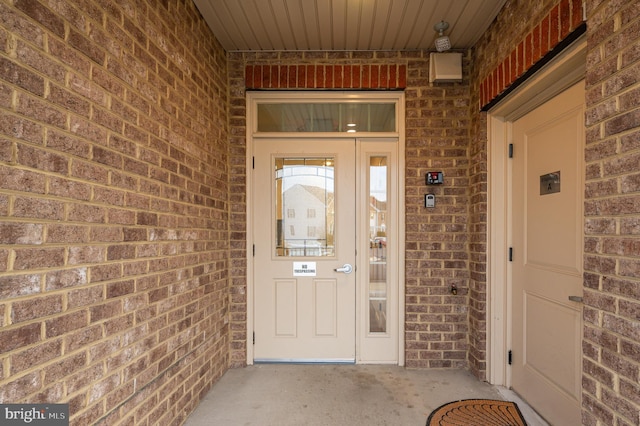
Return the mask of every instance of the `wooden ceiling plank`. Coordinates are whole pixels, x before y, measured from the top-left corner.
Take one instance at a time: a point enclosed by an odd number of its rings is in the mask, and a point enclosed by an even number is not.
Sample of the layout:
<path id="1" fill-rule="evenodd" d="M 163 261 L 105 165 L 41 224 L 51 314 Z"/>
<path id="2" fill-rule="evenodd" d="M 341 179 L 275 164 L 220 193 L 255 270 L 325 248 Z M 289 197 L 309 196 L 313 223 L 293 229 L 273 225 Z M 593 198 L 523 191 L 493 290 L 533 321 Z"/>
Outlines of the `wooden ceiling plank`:
<path id="1" fill-rule="evenodd" d="M 332 24 L 329 29 L 332 33 L 333 46 L 333 50 L 346 50 L 347 42 L 346 34 L 347 22 L 347 0 L 329 0 L 331 4 L 331 18 Z"/>
<path id="2" fill-rule="evenodd" d="M 417 19 L 424 5 L 424 1 L 409 1 L 406 5 L 403 15 L 402 21 L 399 28 L 393 46 L 393 50 L 403 50 L 407 49 L 408 45 L 407 41 L 410 39 L 411 35 L 414 31 L 422 31 L 423 28 L 421 24 Z"/>
<path id="3" fill-rule="evenodd" d="M 332 16 L 331 3 L 325 0 L 320 1 L 316 1 L 317 7 L 317 12 L 316 31 L 318 32 L 319 44 L 319 50 L 334 50 L 333 36 L 332 21 Z"/>
<path id="4" fill-rule="evenodd" d="M 306 37 L 308 50 L 321 50 L 321 41 L 320 33 L 321 29 L 318 25 L 318 5 L 316 0 L 300 0 L 300 9 L 302 17 L 301 23 L 304 29 Z"/>
<path id="5" fill-rule="evenodd" d="M 284 0 L 286 8 L 286 16 L 288 20 L 288 25 L 292 31 L 296 46 L 296 50 L 309 50 L 309 40 L 305 26 L 304 17 L 302 11 L 302 0 Z"/>
<path id="6" fill-rule="evenodd" d="M 345 43 L 341 50 L 355 50 L 357 46 L 359 34 L 360 33 L 362 0 L 349 0 L 346 5 L 346 22 L 347 24 L 345 30 Z"/>
<path id="7" fill-rule="evenodd" d="M 434 10 L 437 6 L 433 0 L 422 0 L 421 6 L 416 15 L 416 18 L 414 26 L 405 41 L 404 45 L 404 49 L 409 49 L 413 46 L 422 46 L 427 49 L 433 47 L 429 41 L 432 37 L 434 20 Z"/>
<path id="8" fill-rule="evenodd" d="M 250 27 L 251 33 L 255 39 L 258 46 L 260 46 L 260 50 L 277 50 L 277 49 L 272 40 L 272 31 L 267 30 L 263 17 L 269 15 L 269 2 L 252 0 L 250 3 L 246 3 L 238 2 L 241 8 L 247 21 L 247 25 Z"/>
<path id="9" fill-rule="evenodd" d="M 286 0 L 270 0 L 271 19 L 274 23 L 274 27 L 271 31 L 278 33 L 282 40 L 282 50 L 299 50 L 296 41 L 296 37 L 290 23 L 288 16 L 288 10 Z M 264 0 L 257 0 L 262 1 Z"/>
<path id="10" fill-rule="evenodd" d="M 402 23 L 408 0 L 403 1 L 393 0 L 391 8 L 389 12 L 389 29 L 381 46 L 382 50 L 393 50 L 397 39 L 402 28 Z"/>
<path id="11" fill-rule="evenodd" d="M 356 43 L 356 49 L 361 50 L 370 50 L 370 44 L 371 34 L 375 32 L 374 25 L 375 11 L 375 1 L 367 1 L 362 3 L 359 18 L 359 26 L 358 35 Z"/>
<path id="12" fill-rule="evenodd" d="M 495 2 L 492 8 L 489 4 L 485 4 L 472 0 L 467 0 L 459 15 L 459 19 L 451 32 L 451 41 L 462 46 L 470 46 L 476 43 L 481 35 L 482 35 L 493 21 L 505 2 Z"/>
<path id="13" fill-rule="evenodd" d="M 507 1 L 505 0 L 251 0 L 193 0 L 216 37 L 227 51 L 288 50 L 395 50 L 432 49 L 437 34 L 432 27 L 442 19 L 450 23 L 450 28 L 445 34 L 449 36 L 455 49 L 469 48 L 478 40 Z"/>
<path id="14" fill-rule="evenodd" d="M 240 2 L 232 0 L 224 0 L 224 7 L 228 12 L 223 17 L 224 23 L 229 29 L 229 33 L 243 41 L 239 44 L 242 46 L 241 50 L 260 50 L 261 48 L 257 38 L 253 32 L 253 28 L 252 23 L 248 21 Z"/>
<path id="15" fill-rule="evenodd" d="M 219 5 L 214 7 L 211 1 L 205 0 L 195 0 L 196 5 L 216 37 L 223 47 L 228 51 L 239 50 L 238 40 L 235 36 L 235 32 L 231 33 L 229 28 L 224 24 L 222 11 L 220 9 Z"/>
<path id="16" fill-rule="evenodd" d="M 373 21 L 367 49 L 370 50 L 376 50 L 378 46 L 381 46 L 390 28 L 389 16 L 392 0 L 375 0 L 375 15 Z"/>

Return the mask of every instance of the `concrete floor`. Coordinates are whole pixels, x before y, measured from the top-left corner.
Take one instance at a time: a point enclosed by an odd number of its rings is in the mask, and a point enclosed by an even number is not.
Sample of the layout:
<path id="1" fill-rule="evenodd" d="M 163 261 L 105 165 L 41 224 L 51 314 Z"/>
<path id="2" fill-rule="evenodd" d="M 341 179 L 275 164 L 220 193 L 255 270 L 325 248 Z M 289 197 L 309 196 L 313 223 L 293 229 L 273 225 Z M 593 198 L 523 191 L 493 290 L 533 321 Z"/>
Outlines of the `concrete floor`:
<path id="1" fill-rule="evenodd" d="M 461 399 L 484 398 L 516 401 L 529 426 L 547 426 L 545 422 L 510 391 L 481 382 L 467 372 L 460 370 L 410 370 L 395 366 L 373 365 L 316 365 L 260 364 L 245 368 L 229 370 L 209 392 L 196 410 L 186 421 L 185 426 L 270 425 L 284 426 L 289 425 L 425 425 L 430 412 L 445 403 Z"/>

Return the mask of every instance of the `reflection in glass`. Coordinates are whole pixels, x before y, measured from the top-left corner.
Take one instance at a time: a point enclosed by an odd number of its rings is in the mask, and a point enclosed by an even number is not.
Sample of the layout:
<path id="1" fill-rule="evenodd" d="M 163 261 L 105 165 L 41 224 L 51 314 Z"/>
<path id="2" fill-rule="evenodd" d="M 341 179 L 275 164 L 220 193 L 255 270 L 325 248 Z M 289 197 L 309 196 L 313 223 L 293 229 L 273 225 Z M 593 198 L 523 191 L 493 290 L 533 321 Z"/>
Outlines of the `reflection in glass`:
<path id="1" fill-rule="evenodd" d="M 258 116 L 258 132 L 396 132 L 396 120 L 395 103 L 260 103 L 257 108 Z"/>
<path id="2" fill-rule="evenodd" d="M 276 256 L 334 256 L 334 158 L 275 158 L 276 212 Z"/>
<path id="3" fill-rule="evenodd" d="M 368 178 L 369 186 L 369 277 L 368 286 L 369 308 L 369 333 L 387 333 L 387 296 L 388 292 L 387 269 L 387 236 L 386 223 L 388 219 L 387 214 L 388 174 L 387 156 L 372 156 L 369 160 Z"/>

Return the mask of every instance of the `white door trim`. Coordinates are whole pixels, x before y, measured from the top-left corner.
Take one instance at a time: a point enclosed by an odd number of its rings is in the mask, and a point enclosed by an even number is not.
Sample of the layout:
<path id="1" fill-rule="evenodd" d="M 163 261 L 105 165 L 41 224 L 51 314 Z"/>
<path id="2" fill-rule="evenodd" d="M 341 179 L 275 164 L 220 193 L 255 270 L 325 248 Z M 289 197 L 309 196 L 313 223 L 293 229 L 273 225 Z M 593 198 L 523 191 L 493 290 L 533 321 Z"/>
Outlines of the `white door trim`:
<path id="1" fill-rule="evenodd" d="M 254 361 L 253 339 L 254 327 L 254 283 L 252 271 L 254 267 L 253 256 L 253 217 L 256 207 L 252 201 L 253 189 L 251 175 L 254 151 L 254 142 L 262 137 L 274 137 L 274 134 L 257 135 L 257 100 L 281 101 L 285 99 L 295 99 L 299 102 L 311 102 L 315 100 L 342 102 L 349 100 L 374 101 L 378 100 L 395 101 L 397 106 L 396 115 L 396 133 L 347 133 L 340 135 L 336 133 L 323 134 L 319 133 L 277 133 L 279 138 L 294 137 L 308 137 L 312 138 L 323 137 L 337 138 L 341 136 L 352 139 L 355 137 L 360 140 L 387 138 L 392 137 L 398 140 L 398 213 L 398 248 L 405 247 L 405 105 L 405 92 L 369 92 L 327 91 L 309 92 L 261 91 L 246 93 L 246 174 L 245 178 L 246 188 L 246 294 L 246 365 L 253 365 Z M 405 301 L 405 249 L 399 249 L 397 258 L 398 264 L 396 277 L 398 284 L 397 302 L 398 366 L 405 366 L 405 335 L 404 331 Z M 358 342 L 362 326 L 358 323 L 356 327 L 356 342 Z"/>
<path id="2" fill-rule="evenodd" d="M 510 205 L 507 195 L 511 189 L 509 179 L 511 172 L 508 160 L 508 146 L 511 140 L 511 123 L 582 79 L 585 75 L 586 61 L 586 36 L 582 36 L 557 57 L 545 66 L 521 86 L 490 110 L 487 119 L 488 133 L 488 228 L 488 292 L 489 300 L 487 317 L 489 331 L 487 375 L 489 383 L 509 387 L 511 383 L 510 370 L 507 363 L 507 352 L 510 347 L 511 325 L 509 321 L 511 317 L 511 294 L 507 284 L 510 271 L 508 257 L 510 218 Z"/>

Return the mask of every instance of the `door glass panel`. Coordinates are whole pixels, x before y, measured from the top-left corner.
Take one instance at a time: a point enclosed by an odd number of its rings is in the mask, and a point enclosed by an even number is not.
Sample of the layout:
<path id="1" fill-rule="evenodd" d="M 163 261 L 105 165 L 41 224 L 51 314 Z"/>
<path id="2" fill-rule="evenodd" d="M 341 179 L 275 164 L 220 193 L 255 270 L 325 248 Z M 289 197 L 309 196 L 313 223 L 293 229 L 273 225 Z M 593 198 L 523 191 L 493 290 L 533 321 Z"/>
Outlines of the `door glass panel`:
<path id="1" fill-rule="evenodd" d="M 275 183 L 276 239 L 275 244 L 276 256 L 291 257 L 325 257 L 334 255 L 335 226 L 334 197 L 334 158 L 330 157 L 321 158 L 275 158 Z"/>
<path id="2" fill-rule="evenodd" d="M 396 118 L 395 103 L 259 103 L 257 109 L 258 116 L 257 127 L 257 132 L 396 132 Z"/>
<path id="3" fill-rule="evenodd" d="M 368 176 L 369 186 L 369 247 L 369 272 L 368 287 L 369 309 L 369 333 L 387 333 L 387 302 L 388 292 L 387 269 L 387 233 L 386 224 L 389 219 L 387 210 L 388 178 L 387 156 L 371 156 L 369 160 Z"/>

